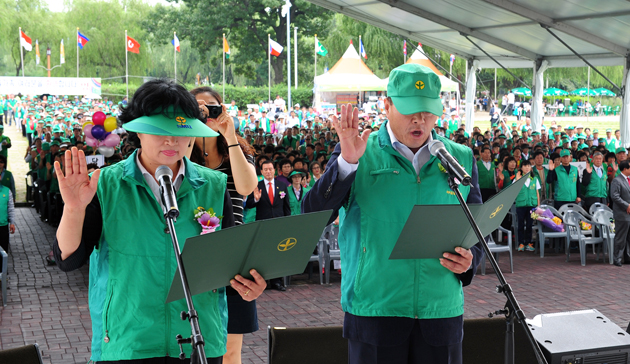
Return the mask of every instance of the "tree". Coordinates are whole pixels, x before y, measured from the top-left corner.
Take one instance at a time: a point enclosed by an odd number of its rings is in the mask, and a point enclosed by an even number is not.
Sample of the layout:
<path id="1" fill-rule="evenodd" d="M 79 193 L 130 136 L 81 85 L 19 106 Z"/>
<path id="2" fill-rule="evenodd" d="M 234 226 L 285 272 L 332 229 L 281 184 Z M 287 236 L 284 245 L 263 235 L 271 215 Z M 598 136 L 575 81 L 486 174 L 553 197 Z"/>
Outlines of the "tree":
<path id="1" fill-rule="evenodd" d="M 275 40 L 282 44 L 286 43 L 286 17 L 281 17 L 281 8 L 285 1 L 278 0 L 254 0 L 250 1 L 232 0 L 183 0 L 185 5 L 178 8 L 157 6 L 151 19 L 161 19 L 156 22 L 152 20 L 144 22 L 147 30 L 157 36 L 177 30 L 182 39 L 189 39 L 195 48 L 201 53 L 222 42 L 222 34 L 225 33 L 232 50 L 228 63 L 234 62 L 234 73 L 256 80 L 256 71 L 267 58 L 268 46 L 268 33 Z M 328 30 L 328 25 L 333 13 L 303 0 L 295 0 L 290 10 L 291 25 L 298 27 L 298 38 L 311 37 L 316 33 L 324 38 Z M 271 62 L 274 73 L 274 83 L 283 83 L 284 73 L 287 52 L 286 47 L 281 57 L 272 57 Z M 214 64 L 221 53 L 210 56 L 209 63 Z"/>

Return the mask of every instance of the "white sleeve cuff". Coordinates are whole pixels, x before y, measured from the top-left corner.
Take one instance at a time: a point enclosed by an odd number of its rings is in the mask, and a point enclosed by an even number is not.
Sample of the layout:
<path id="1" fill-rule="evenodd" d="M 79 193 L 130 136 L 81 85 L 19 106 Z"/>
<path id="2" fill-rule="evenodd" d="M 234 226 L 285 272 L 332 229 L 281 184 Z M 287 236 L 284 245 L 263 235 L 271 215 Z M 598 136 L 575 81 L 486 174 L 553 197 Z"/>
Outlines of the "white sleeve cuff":
<path id="1" fill-rule="evenodd" d="M 344 180 L 351 174 L 357 170 L 358 166 L 359 163 L 353 164 L 348 163 L 340 154 L 337 160 L 338 164 L 338 177 L 339 181 L 343 181 Z"/>

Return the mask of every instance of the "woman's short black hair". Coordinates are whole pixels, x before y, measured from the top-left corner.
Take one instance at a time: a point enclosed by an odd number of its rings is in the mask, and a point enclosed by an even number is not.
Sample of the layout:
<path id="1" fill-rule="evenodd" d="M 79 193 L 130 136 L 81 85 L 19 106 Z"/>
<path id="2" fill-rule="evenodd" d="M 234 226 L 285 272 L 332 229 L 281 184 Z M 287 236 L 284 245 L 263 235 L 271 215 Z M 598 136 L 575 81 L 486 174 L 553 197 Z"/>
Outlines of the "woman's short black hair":
<path id="1" fill-rule="evenodd" d="M 3 163 L 5 166 L 6 169 L 7 162 L 7 158 L 2 155 L 0 155 L 0 163 Z"/>
<path id="2" fill-rule="evenodd" d="M 163 78 L 157 78 L 149 81 L 140 86 L 129 101 L 128 105 L 122 107 L 122 111 L 118 118 L 122 124 L 129 122 L 140 117 L 157 114 L 161 113 L 168 117 L 174 118 L 175 116 L 172 110 L 181 110 L 187 117 L 200 119 L 202 118 L 197 101 L 193 95 L 188 92 L 184 86 L 171 79 Z M 140 143 L 136 133 L 129 132 L 129 140 L 139 149 Z"/>

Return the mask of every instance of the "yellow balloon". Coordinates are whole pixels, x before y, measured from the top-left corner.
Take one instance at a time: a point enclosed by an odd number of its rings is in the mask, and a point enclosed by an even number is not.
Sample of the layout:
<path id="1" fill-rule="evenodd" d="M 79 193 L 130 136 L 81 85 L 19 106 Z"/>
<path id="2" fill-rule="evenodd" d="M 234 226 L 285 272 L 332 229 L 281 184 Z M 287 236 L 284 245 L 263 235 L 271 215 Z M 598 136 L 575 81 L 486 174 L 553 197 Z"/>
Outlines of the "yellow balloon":
<path id="1" fill-rule="evenodd" d="M 112 116 L 105 119 L 104 124 L 105 125 L 103 125 L 106 132 L 110 132 L 116 129 L 117 127 L 117 122 L 116 117 L 114 117 Z"/>
<path id="2" fill-rule="evenodd" d="M 86 125 L 93 125 L 95 124 L 91 121 L 87 121 L 82 124 L 82 128 L 85 128 Z"/>

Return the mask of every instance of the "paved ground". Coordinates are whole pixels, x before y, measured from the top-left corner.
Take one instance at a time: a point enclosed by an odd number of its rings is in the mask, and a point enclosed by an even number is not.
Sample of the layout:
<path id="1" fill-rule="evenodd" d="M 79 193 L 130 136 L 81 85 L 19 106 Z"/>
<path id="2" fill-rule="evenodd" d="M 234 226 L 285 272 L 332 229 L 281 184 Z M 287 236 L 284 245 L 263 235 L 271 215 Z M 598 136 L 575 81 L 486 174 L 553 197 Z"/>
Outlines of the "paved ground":
<path id="1" fill-rule="evenodd" d="M 86 363 L 89 357 L 91 329 L 87 301 L 88 267 L 65 274 L 55 267 L 46 266 L 44 259 L 50 249 L 55 230 L 41 222 L 31 208 L 18 208 L 17 213 L 18 232 L 12 237 L 9 267 L 8 299 L 6 308 L 0 307 L 0 350 L 37 342 L 42 349 L 45 363 Z M 630 320 L 630 291 L 625 287 L 630 277 L 630 265 L 619 268 L 597 261 L 591 253 L 584 268 L 580 265 L 578 256 L 573 256 L 571 262 L 565 263 L 564 256 L 548 250 L 543 260 L 529 252 L 515 254 L 514 274 L 509 273 L 507 254 L 502 254 L 500 264 L 527 316 L 532 318 L 535 314 L 596 308 L 624 329 Z M 321 286 L 314 281 L 308 281 L 306 275 L 294 277 L 292 284 L 286 292 L 268 291 L 259 299 L 258 306 L 261 331 L 252 335 L 245 335 L 243 364 L 265 363 L 267 354 L 266 339 L 266 325 L 296 327 L 341 325 L 343 316 L 339 303 L 339 275 L 333 274 L 331 286 Z M 466 318 L 483 318 L 490 311 L 502 308 L 504 301 L 503 296 L 493 292 L 497 281 L 489 267 L 486 276 L 478 275 L 471 286 L 465 288 L 466 306 Z"/>

